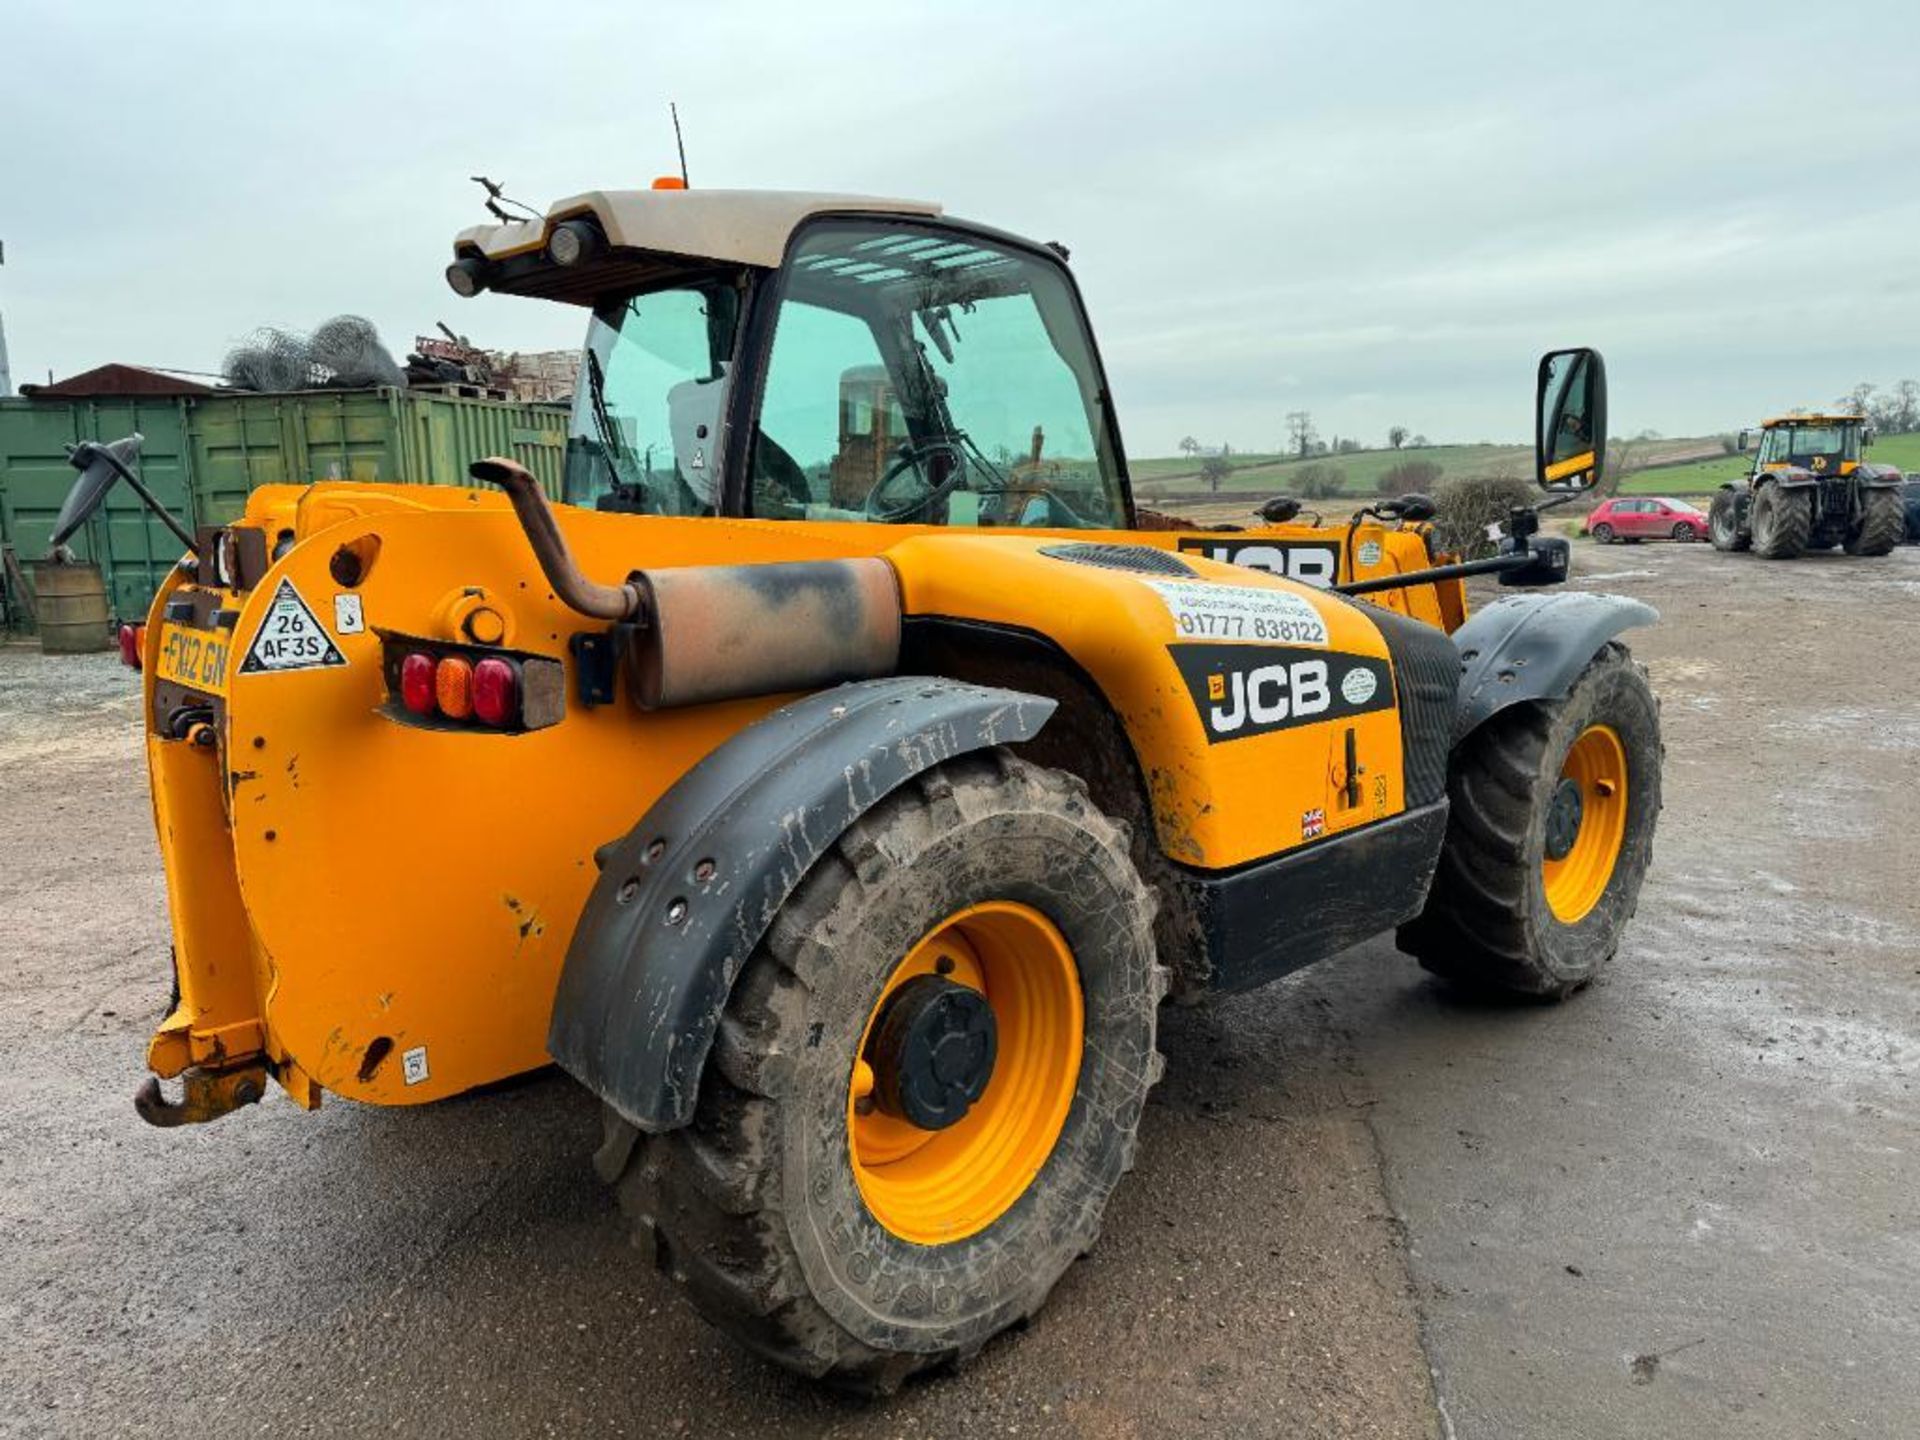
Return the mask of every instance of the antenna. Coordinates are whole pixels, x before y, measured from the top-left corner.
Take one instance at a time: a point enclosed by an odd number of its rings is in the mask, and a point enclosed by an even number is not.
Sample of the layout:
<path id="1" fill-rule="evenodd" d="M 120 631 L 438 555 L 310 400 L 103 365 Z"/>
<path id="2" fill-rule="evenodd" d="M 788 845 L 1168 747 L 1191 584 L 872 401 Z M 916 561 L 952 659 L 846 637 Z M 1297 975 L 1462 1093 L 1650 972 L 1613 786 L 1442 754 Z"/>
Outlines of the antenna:
<path id="1" fill-rule="evenodd" d="M 685 151 L 680 124 L 677 114 L 677 104 L 670 102 L 670 113 L 675 134 L 683 186 L 690 186 Z"/>

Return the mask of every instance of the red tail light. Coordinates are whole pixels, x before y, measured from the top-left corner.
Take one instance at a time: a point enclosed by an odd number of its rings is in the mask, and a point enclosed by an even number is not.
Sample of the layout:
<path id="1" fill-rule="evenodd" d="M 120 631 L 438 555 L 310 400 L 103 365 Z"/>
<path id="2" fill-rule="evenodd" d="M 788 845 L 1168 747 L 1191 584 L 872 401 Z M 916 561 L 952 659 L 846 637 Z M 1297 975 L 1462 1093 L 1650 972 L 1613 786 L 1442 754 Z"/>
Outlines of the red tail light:
<path id="1" fill-rule="evenodd" d="M 424 716 L 434 715 L 436 708 L 436 666 L 434 658 L 425 652 L 415 652 L 405 656 L 400 667 L 400 687 L 402 703 L 412 713 Z"/>
<path id="2" fill-rule="evenodd" d="M 122 624 L 119 628 L 117 636 L 120 657 L 123 664 L 137 671 L 142 668 L 143 628 L 132 624 Z"/>
<path id="3" fill-rule="evenodd" d="M 518 679 L 512 664 L 497 658 L 488 658 L 480 661 L 472 670 L 472 708 L 476 716 L 487 725 L 500 726 L 512 724 L 517 717 L 518 699 Z"/>

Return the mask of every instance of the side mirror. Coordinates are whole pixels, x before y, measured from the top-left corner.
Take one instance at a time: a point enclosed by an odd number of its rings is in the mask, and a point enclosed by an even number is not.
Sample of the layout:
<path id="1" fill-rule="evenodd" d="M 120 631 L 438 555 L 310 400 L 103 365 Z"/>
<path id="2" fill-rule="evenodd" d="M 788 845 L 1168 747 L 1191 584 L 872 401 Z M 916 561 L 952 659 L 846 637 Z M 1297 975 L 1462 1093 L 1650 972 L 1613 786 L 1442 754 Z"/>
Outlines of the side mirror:
<path id="1" fill-rule="evenodd" d="M 1737 450 L 1743 454 L 1751 448 L 1752 440 L 1751 430 L 1743 429 L 1737 435 Z"/>
<path id="2" fill-rule="evenodd" d="M 1873 444 L 1877 437 L 1876 432 L 1870 427 L 1862 430 L 1861 444 L 1863 449 Z"/>
<path id="3" fill-rule="evenodd" d="M 1536 405 L 1536 479 L 1542 488 L 1560 493 L 1578 493 L 1595 487 L 1602 476 L 1607 448 L 1605 365 L 1598 351 L 1583 347 L 1550 352 L 1541 358 L 1538 371 Z"/>
<path id="4" fill-rule="evenodd" d="M 50 552 L 58 550 L 98 512 L 115 482 L 128 473 L 143 444 L 143 438 L 138 432 L 106 445 L 86 440 L 68 448 L 68 460 L 80 473 L 62 504 L 50 542 Z"/>

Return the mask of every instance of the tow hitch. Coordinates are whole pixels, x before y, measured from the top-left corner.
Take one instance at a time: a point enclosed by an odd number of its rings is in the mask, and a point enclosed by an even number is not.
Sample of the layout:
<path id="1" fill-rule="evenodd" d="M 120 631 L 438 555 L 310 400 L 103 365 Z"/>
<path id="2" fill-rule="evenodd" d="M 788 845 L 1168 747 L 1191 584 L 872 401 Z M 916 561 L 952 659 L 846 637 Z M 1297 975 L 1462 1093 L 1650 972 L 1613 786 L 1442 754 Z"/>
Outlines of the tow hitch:
<path id="1" fill-rule="evenodd" d="M 223 1071 L 210 1071 L 194 1068 L 182 1072 L 183 1097 L 177 1102 L 165 1097 L 158 1077 L 149 1076 L 136 1092 L 133 1104 L 139 1116 L 149 1124 L 163 1129 L 209 1122 L 262 1099 L 267 1078 L 265 1066 L 249 1066 Z"/>

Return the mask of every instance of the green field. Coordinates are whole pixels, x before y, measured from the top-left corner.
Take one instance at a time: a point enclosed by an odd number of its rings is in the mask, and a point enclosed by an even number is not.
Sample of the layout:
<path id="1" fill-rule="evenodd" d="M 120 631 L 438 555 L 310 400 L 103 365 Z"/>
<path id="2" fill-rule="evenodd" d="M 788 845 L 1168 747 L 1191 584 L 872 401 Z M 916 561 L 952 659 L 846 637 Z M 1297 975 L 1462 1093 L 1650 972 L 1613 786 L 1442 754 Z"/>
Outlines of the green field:
<path id="1" fill-rule="evenodd" d="M 1223 498 L 1293 491 L 1302 466 L 1328 466 L 1341 475 L 1343 495 L 1359 497 L 1375 495 L 1380 475 L 1398 465 L 1421 460 L 1439 465 L 1443 476 L 1533 476 L 1532 446 L 1481 444 L 1378 450 L 1295 459 L 1271 453 L 1235 454 L 1233 473 L 1223 481 L 1219 493 Z M 1177 456 L 1136 459 L 1129 462 L 1135 485 L 1143 497 L 1203 495 L 1208 491 L 1197 460 Z M 1678 480 L 1695 488 L 1674 493 L 1710 493 L 1719 479 L 1702 480 L 1694 473 L 1704 468 L 1738 463 L 1729 460 L 1680 465 L 1634 475 L 1625 488 L 1630 493 L 1662 493 Z M 1718 447 L 1711 437 L 1654 441 L 1655 455 L 1697 455 Z"/>

